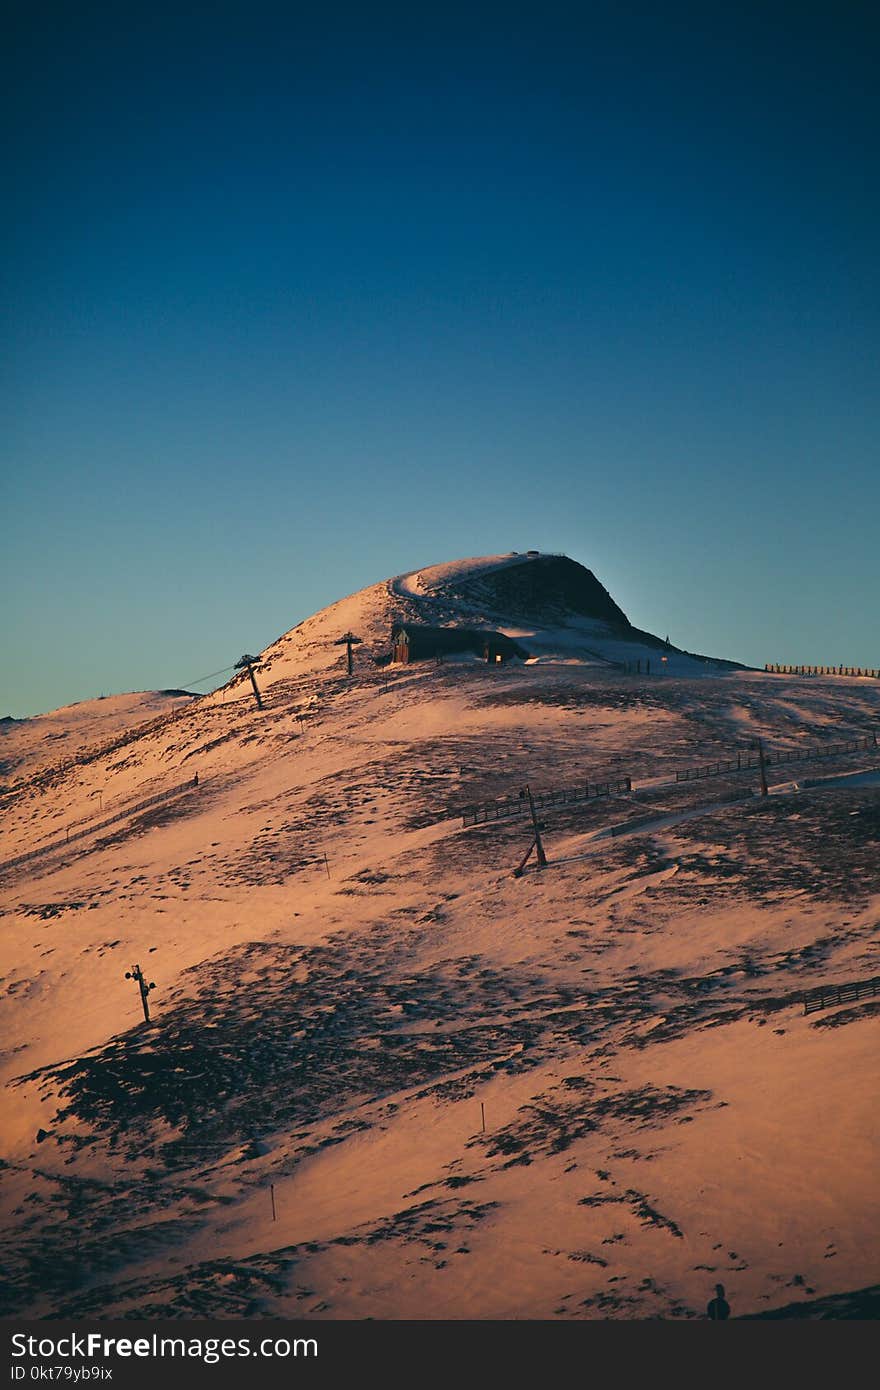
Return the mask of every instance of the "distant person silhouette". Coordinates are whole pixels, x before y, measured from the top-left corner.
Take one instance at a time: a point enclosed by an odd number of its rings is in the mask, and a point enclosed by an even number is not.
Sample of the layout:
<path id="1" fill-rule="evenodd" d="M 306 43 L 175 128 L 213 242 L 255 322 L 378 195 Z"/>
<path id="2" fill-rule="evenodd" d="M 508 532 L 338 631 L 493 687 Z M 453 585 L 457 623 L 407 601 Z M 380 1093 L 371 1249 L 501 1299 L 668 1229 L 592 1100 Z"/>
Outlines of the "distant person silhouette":
<path id="1" fill-rule="evenodd" d="M 711 1300 L 707 1307 L 707 1315 L 710 1320 L 725 1320 L 729 1318 L 730 1314 L 730 1306 L 726 1300 L 724 1286 L 720 1283 L 716 1285 L 716 1297 Z"/>

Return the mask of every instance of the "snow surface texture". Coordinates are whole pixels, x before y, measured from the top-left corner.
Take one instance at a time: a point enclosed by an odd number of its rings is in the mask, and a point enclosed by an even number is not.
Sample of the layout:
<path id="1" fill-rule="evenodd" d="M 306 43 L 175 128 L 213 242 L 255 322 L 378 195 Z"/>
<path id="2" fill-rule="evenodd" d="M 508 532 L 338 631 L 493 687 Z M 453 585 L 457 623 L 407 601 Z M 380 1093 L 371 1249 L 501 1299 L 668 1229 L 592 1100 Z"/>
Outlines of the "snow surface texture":
<path id="1" fill-rule="evenodd" d="M 88 724 L 101 702 L 52 716 L 60 750 L 81 750 L 67 768 L 20 727 L 12 781 L 41 774 L 0 801 L 1 860 L 57 841 L 65 826 L 119 808 L 119 822 L 0 878 L 3 1137 L 0 1198 L 5 1245 L 0 1296 L 7 1315 L 605 1318 L 699 1317 L 720 1280 L 737 1317 L 787 1308 L 863 1311 L 878 1281 L 877 999 L 803 1016 L 804 990 L 880 974 L 879 756 L 871 751 L 786 769 L 765 800 L 753 772 L 676 785 L 673 771 L 748 749 L 756 736 L 785 751 L 867 735 L 877 728 L 880 684 L 733 671 L 676 653 L 672 674 L 631 676 L 609 663 L 624 649 L 657 655 L 656 645 L 555 605 L 547 623 L 481 606 L 472 586 L 524 570 L 530 557 L 501 557 L 495 569 L 438 567 L 366 589 L 308 620 L 268 648 L 257 671 L 266 707 L 258 712 L 246 677 L 179 709 L 133 703 L 109 736 Z M 477 661 L 380 667 L 393 620 L 490 625 L 542 641 L 543 660 L 491 668 Z M 549 868 L 511 876 L 530 839 L 524 820 L 463 829 L 458 811 L 479 801 L 628 774 L 633 794 L 542 811 Z M 137 962 L 156 983 L 149 1029 L 127 971 Z M 124 807 L 193 779 L 200 785 L 129 819 Z M 349 681 L 340 636 L 349 630 L 362 638 Z"/>
<path id="2" fill-rule="evenodd" d="M 77 757 L 90 746 L 102 743 L 143 723 L 189 705 L 198 697 L 181 692 L 140 692 L 104 697 L 71 705 L 30 719 L 0 721 L 0 786 L 34 775 L 41 770 Z"/>

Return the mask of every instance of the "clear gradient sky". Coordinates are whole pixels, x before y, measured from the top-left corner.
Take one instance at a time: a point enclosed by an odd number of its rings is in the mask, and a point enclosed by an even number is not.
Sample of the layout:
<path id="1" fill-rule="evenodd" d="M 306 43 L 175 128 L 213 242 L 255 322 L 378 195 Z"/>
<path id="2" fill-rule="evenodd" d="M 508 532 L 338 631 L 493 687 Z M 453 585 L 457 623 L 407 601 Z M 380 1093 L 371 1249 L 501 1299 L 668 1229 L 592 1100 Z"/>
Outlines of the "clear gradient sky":
<path id="1" fill-rule="evenodd" d="M 316 609 L 383 577 L 447 558 L 533 548 L 565 552 L 593 569 L 634 622 L 691 649 L 741 660 L 880 664 L 877 606 L 878 448 L 880 43 L 874 4 L 627 3 L 418 5 L 182 4 L 96 3 L 18 5 L 4 35 L 7 144 L 2 268 L 6 347 L 2 379 L 3 601 L 0 714 L 27 715 L 104 692 L 176 686 L 259 649 Z"/>

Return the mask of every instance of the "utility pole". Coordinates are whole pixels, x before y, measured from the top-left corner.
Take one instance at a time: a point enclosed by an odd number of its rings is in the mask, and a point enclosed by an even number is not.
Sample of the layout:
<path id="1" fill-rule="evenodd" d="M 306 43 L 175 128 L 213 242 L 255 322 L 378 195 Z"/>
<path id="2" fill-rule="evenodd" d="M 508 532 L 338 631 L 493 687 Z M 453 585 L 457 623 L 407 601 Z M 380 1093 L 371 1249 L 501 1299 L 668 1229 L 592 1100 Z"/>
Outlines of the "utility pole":
<path id="1" fill-rule="evenodd" d="M 536 851 L 537 864 L 540 869 L 548 866 L 540 831 L 546 827 L 538 821 L 533 796 L 528 785 L 519 792 L 520 799 L 528 799 L 534 837 L 524 857 L 514 871 L 514 877 L 522 876 L 525 866 L 533 851 Z"/>
<path id="2" fill-rule="evenodd" d="M 757 741 L 757 745 L 759 760 L 760 776 L 761 796 L 768 796 L 768 787 L 766 775 L 766 764 L 762 741 L 759 737 Z"/>
<path id="3" fill-rule="evenodd" d="M 520 794 L 527 796 L 534 831 L 538 865 L 542 868 L 547 866 L 547 861 L 540 833 L 543 826 L 538 822 L 533 797 L 528 784 Z"/>
<path id="4" fill-rule="evenodd" d="M 256 680 L 253 668 L 258 662 L 259 658 L 246 654 L 236 662 L 233 669 L 237 670 L 246 669 L 249 674 L 258 709 L 263 710 L 263 704 Z"/>
<path id="5" fill-rule="evenodd" d="M 145 1020 L 149 1025 L 150 1019 L 148 997 L 150 991 L 156 988 L 155 982 L 147 983 L 139 964 L 136 964 L 131 971 L 125 973 L 125 979 L 134 979 L 139 987 Z"/>
<path id="6" fill-rule="evenodd" d="M 337 640 L 337 645 L 346 645 L 347 653 L 347 673 L 350 678 L 353 674 L 353 656 L 352 645 L 361 643 L 362 639 L 356 636 L 350 631 L 349 631 Z"/>

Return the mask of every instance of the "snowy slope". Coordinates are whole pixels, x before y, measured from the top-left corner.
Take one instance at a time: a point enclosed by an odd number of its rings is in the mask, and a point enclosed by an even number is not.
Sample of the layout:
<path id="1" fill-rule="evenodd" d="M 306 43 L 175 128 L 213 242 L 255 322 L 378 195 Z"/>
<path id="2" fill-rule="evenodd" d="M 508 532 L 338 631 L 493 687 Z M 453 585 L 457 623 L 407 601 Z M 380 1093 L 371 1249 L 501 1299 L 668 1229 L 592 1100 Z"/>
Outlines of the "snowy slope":
<path id="1" fill-rule="evenodd" d="M 9 784 L 34 775 L 50 766 L 78 756 L 87 748 L 108 740 L 134 727 L 193 703 L 195 696 L 180 691 L 155 691 L 120 694 L 77 703 L 33 718 L 0 720 L 0 784 Z"/>
<path id="2" fill-rule="evenodd" d="M 499 570 L 528 563 L 533 554 L 512 552 L 505 555 L 482 557 L 475 557 L 429 566 L 399 577 L 396 583 L 401 591 L 417 598 L 453 588 L 472 579 L 482 578 Z"/>
<path id="3" fill-rule="evenodd" d="M 363 640 L 363 659 L 386 657 L 390 649 L 390 631 L 394 621 L 498 630 L 516 639 L 530 652 L 530 661 L 594 666 L 651 666 L 655 673 L 695 677 L 735 668 L 735 663 L 695 657 L 633 627 L 592 573 L 565 557 L 528 552 L 524 555 L 479 557 L 427 567 L 372 586 L 322 611 L 279 639 L 263 653 L 262 667 L 270 683 L 338 669 L 340 661 L 339 636 L 350 630 Z M 247 676 L 240 676 L 232 688 L 245 689 Z"/>
<path id="4" fill-rule="evenodd" d="M 877 726 L 880 684 L 767 676 L 693 662 L 694 675 L 631 676 L 582 652 L 576 620 L 543 628 L 549 661 L 379 667 L 394 617 L 471 622 L 459 571 L 417 593 L 392 580 L 337 603 L 268 647 L 258 671 L 266 708 L 257 711 L 246 676 L 3 801 L 0 858 L 57 841 L 64 826 L 93 816 L 96 790 L 120 820 L 0 876 L 0 1071 L 4 1118 L 0 1189 L 6 1309 L 49 1315 L 172 1314 L 546 1318 L 699 1316 L 719 1278 L 738 1316 L 858 1291 L 878 1282 L 876 1000 L 803 1015 L 804 989 L 878 974 L 880 896 L 875 869 L 880 817 L 875 750 L 780 768 L 773 797 L 730 800 L 756 785 L 752 773 L 676 785 L 674 770 L 765 744 L 788 752 L 869 734 Z M 465 829 L 456 812 L 479 801 L 629 774 L 634 793 L 542 811 L 550 867 L 511 877 L 529 842 L 522 819 Z M 125 971 L 138 961 L 156 982 L 149 1030 Z M 350 629 L 363 639 L 350 681 L 339 637 Z M 178 786 L 181 794 L 126 817 L 125 806 Z"/>

